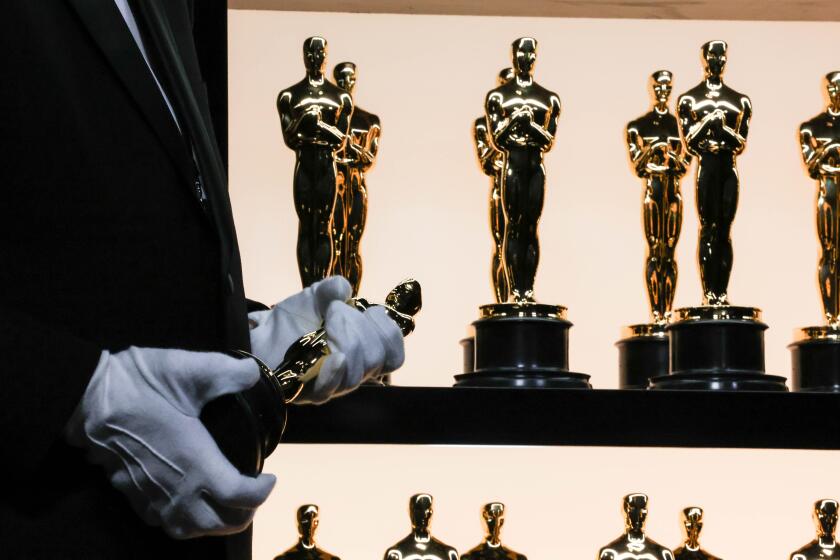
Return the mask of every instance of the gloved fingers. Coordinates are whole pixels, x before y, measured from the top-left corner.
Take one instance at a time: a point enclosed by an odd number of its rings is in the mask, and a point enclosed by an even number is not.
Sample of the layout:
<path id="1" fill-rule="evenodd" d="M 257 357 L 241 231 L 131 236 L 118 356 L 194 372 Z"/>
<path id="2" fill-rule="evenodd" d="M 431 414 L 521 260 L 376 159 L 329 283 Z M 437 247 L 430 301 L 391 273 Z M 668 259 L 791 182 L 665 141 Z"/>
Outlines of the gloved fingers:
<path id="1" fill-rule="evenodd" d="M 112 485 L 127 498 L 132 508 L 141 518 L 145 523 L 151 526 L 159 526 L 161 523 L 159 512 L 152 506 L 152 503 L 142 492 L 130 473 L 124 469 L 119 469 L 111 473 L 109 478 Z"/>
<path id="2" fill-rule="evenodd" d="M 216 484 L 214 489 L 205 489 L 213 501 L 224 507 L 238 509 L 254 510 L 266 501 L 276 483 L 276 475 L 264 473 L 256 477 L 245 476 L 237 472 L 223 482 Z"/>
<path id="3" fill-rule="evenodd" d="M 219 353 L 185 352 L 190 356 L 180 364 L 170 363 L 161 376 L 175 400 L 170 403 L 188 416 L 197 416 L 206 403 L 222 395 L 246 390 L 256 384 L 260 377 L 259 368 L 255 361 L 249 358 L 237 358 Z"/>
<path id="4" fill-rule="evenodd" d="M 330 304 L 335 301 L 345 302 L 350 299 L 352 292 L 352 288 L 348 280 L 341 276 L 331 276 L 312 285 L 315 307 L 319 317 L 325 317 Z"/>
<path id="5" fill-rule="evenodd" d="M 364 313 L 373 324 L 379 333 L 382 340 L 385 351 L 385 356 L 382 373 L 389 373 L 397 369 L 403 365 L 405 357 L 404 342 L 404 338 L 401 330 L 397 324 L 388 314 L 386 308 L 379 306 L 375 306 L 368 309 Z"/>
<path id="6" fill-rule="evenodd" d="M 365 314 L 356 309 L 339 302 L 334 302 L 328 309 L 325 325 L 328 340 L 339 351 L 345 354 L 347 362 L 346 371 L 337 390 L 344 391 L 360 384 L 365 374 L 374 374 L 381 369 L 385 356 L 385 349 L 378 332 Z"/>
<path id="7" fill-rule="evenodd" d="M 271 309 L 261 309 L 253 312 L 248 313 L 249 329 L 252 330 L 259 327 L 264 324 L 266 320 L 271 314 Z"/>
<path id="8" fill-rule="evenodd" d="M 315 404 L 321 404 L 329 400 L 329 399 L 338 388 L 346 371 L 346 357 L 341 351 L 333 350 L 331 354 L 324 359 L 319 373 L 315 380 L 305 386 L 301 402 L 309 402 Z"/>
<path id="9" fill-rule="evenodd" d="M 218 514 L 197 494 L 193 494 L 180 498 L 163 509 L 161 517 L 163 530 L 172 538 L 181 540 L 203 536 L 220 535 L 233 533 L 235 529 L 228 528 Z"/>

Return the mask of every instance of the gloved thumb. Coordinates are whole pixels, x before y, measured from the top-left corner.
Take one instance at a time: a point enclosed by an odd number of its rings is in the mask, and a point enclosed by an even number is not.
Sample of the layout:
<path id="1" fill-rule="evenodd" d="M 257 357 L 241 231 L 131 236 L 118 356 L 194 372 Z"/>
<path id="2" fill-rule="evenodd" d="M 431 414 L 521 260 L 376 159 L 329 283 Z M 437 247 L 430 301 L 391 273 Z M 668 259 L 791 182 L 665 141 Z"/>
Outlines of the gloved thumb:
<path id="1" fill-rule="evenodd" d="M 352 288 L 349 282 L 343 276 L 331 276 L 312 285 L 315 302 L 315 308 L 320 318 L 324 318 L 328 308 L 331 303 L 336 300 L 345 301 L 349 300 L 352 294 Z"/>
<path id="2" fill-rule="evenodd" d="M 161 383 L 166 385 L 167 391 L 162 394 L 171 394 L 174 399 L 173 405 L 186 414 L 197 416 L 206 403 L 222 395 L 243 391 L 255 385 L 260 377 L 259 368 L 256 362 L 249 358 L 236 358 L 225 354 L 215 353 L 190 352 L 174 350 L 168 350 L 164 352 L 183 354 L 179 359 L 176 354 L 171 357 L 160 378 Z"/>

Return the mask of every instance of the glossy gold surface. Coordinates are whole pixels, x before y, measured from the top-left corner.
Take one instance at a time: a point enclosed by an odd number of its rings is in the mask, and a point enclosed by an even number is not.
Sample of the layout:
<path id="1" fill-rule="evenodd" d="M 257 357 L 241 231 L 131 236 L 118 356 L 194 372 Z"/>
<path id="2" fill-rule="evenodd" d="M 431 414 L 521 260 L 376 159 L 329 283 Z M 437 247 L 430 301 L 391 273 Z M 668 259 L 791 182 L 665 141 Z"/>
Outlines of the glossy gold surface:
<path id="1" fill-rule="evenodd" d="M 790 555 L 790 560 L 824 560 L 840 558 L 840 550 L 837 545 L 835 534 L 838 518 L 838 502 L 832 499 L 824 499 L 815 503 L 813 515 L 817 530 L 817 538 Z"/>
<path id="2" fill-rule="evenodd" d="M 762 313 L 760 309 L 747 307 L 724 305 L 719 306 L 704 306 L 681 308 L 674 311 L 673 314 L 674 319 L 680 321 L 703 320 L 732 320 L 761 321 Z"/>
<path id="3" fill-rule="evenodd" d="M 505 219 L 501 196 L 504 167 L 504 154 L 493 146 L 485 114 L 475 120 L 473 128 L 473 137 L 480 168 L 484 174 L 491 178 L 491 185 L 489 215 L 494 247 L 491 262 L 491 278 L 497 303 L 507 302 L 510 296 L 510 292 L 505 265 L 503 247 L 504 243 Z M 506 68 L 499 73 L 498 86 L 513 80 L 514 73 L 512 68 Z"/>
<path id="4" fill-rule="evenodd" d="M 536 59 L 537 43 L 534 38 L 518 38 L 512 46 L 514 78 L 492 90 L 486 95 L 485 112 L 489 142 L 502 156 L 500 199 L 505 221 L 502 236 L 502 250 L 508 290 L 508 301 L 523 302 L 534 302 L 534 282 L 539 260 L 539 243 L 537 229 L 542 210 L 545 188 L 545 169 L 542 156 L 553 146 L 561 109 L 559 97 L 534 81 L 533 70 Z"/>
<path id="5" fill-rule="evenodd" d="M 339 558 L 318 548 L 315 542 L 314 536 L 319 523 L 319 510 L 317 505 L 304 505 L 299 508 L 297 512 L 297 520 L 299 539 L 296 545 L 279 555 L 275 556 L 274 560 L 339 560 Z"/>
<path id="6" fill-rule="evenodd" d="M 378 154 L 381 126 L 379 117 L 362 109 L 358 105 L 354 105 L 346 142 L 343 147 L 336 155 L 337 174 L 336 199 L 332 225 L 334 249 L 333 274 L 339 274 L 350 280 L 354 296 L 358 294 L 363 270 L 360 244 L 366 221 L 368 204 L 367 195 L 366 173 L 373 165 Z M 352 96 L 357 77 L 356 65 L 351 62 L 342 62 L 335 67 L 333 74 L 335 81 L 339 88 Z"/>
<path id="7" fill-rule="evenodd" d="M 411 497 L 409 505 L 409 512 L 412 528 L 412 532 L 406 537 L 388 549 L 384 555 L 384 560 L 458 560 L 459 556 L 456 549 L 436 539 L 431 535 L 430 526 L 433 513 L 432 503 L 433 499 L 429 494 L 419 494 Z"/>
<path id="8" fill-rule="evenodd" d="M 817 231 L 821 248 L 821 253 L 818 270 L 818 278 L 824 313 L 828 325 L 835 327 L 840 326 L 840 250 L 840 231 L 838 197 L 838 190 L 840 186 L 840 72 L 832 72 L 825 76 L 825 84 L 829 102 L 826 110 L 800 126 L 799 136 L 803 159 L 809 175 L 818 182 L 818 190 L 816 208 Z"/>
<path id="9" fill-rule="evenodd" d="M 644 528 L 648 512 L 647 508 L 648 502 L 647 495 L 637 493 L 625 496 L 623 500 L 623 511 L 625 522 L 625 533 L 601 549 L 598 554 L 598 560 L 674 560 L 673 553 L 668 549 L 660 545 L 645 535 Z"/>
<path id="10" fill-rule="evenodd" d="M 840 341 L 840 327 L 833 325 L 822 326 L 806 327 L 798 329 L 794 332 L 794 342 L 797 342 L 811 340 L 823 340 Z"/>
<path id="11" fill-rule="evenodd" d="M 327 80 L 324 73 L 328 45 L 322 37 L 310 37 L 302 44 L 306 75 L 301 81 L 280 92 L 276 101 L 285 144 L 296 153 L 293 187 L 294 202 L 299 220 L 297 247 L 297 260 L 302 283 L 304 287 L 332 274 L 334 255 L 332 219 L 336 198 L 337 172 L 335 158 L 344 145 L 350 127 L 353 104 L 351 95 Z"/>
<path id="12" fill-rule="evenodd" d="M 558 319 L 566 319 L 567 310 L 564 306 L 532 303 L 504 303 L 500 304 L 491 304 L 480 306 L 480 318 L 523 317 L 545 318 Z"/>
<path id="13" fill-rule="evenodd" d="M 693 506 L 684 509 L 682 513 L 682 521 L 685 534 L 685 540 L 683 544 L 674 550 L 674 556 L 675 560 L 722 560 L 700 548 L 699 538 L 703 525 L 703 509 Z"/>
<path id="14" fill-rule="evenodd" d="M 635 174 L 644 180 L 643 220 L 647 246 L 645 277 L 652 323 L 665 325 L 670 316 L 678 274 L 675 251 L 681 229 L 683 208 L 680 187 L 680 182 L 688 167 L 691 157 L 684 149 L 677 119 L 667 106 L 672 88 L 672 73 L 661 69 L 653 74 L 650 80 L 654 101 L 652 109 L 626 126 L 626 139 L 631 163 Z"/>
<path id="15" fill-rule="evenodd" d="M 502 544 L 500 534 L 504 523 L 505 507 L 503 503 L 494 502 L 485 505 L 482 509 L 482 517 L 486 530 L 486 535 L 483 542 L 461 556 L 461 560 L 528 560 L 525 556 L 509 549 Z"/>
<path id="16" fill-rule="evenodd" d="M 666 324 L 660 323 L 646 323 L 627 326 L 623 328 L 621 334 L 622 338 L 650 337 L 651 338 L 667 338 Z"/>
<path id="17" fill-rule="evenodd" d="M 751 99 L 723 83 L 722 77 L 727 59 L 727 43 L 717 40 L 704 44 L 701 50 L 705 71 L 705 80 L 681 96 L 678 101 L 678 116 L 681 134 L 690 153 L 698 157 L 698 167 L 696 179 L 696 196 L 700 224 L 699 247 L 699 262 L 705 303 L 711 305 L 726 305 L 728 300 L 727 292 L 733 259 L 730 231 L 736 212 L 739 190 L 739 178 L 736 166 L 737 156 L 745 150 L 752 111 Z"/>

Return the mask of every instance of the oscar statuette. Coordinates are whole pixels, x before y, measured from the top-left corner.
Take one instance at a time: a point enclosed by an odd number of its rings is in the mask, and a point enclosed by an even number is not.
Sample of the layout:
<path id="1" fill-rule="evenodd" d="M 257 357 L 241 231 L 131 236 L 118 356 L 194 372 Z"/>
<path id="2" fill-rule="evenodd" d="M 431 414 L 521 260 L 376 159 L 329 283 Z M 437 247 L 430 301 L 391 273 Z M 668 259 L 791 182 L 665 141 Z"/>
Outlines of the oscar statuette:
<path id="1" fill-rule="evenodd" d="M 297 511 L 297 522 L 299 538 L 297 544 L 286 551 L 276 556 L 273 560 L 340 560 L 338 557 L 331 554 L 318 548 L 313 537 L 319 524 L 319 508 L 315 505 L 303 505 Z"/>
<path id="2" fill-rule="evenodd" d="M 651 319 L 649 323 L 631 325 L 623 329 L 623 337 L 616 344 L 619 351 L 619 386 L 623 389 L 647 389 L 651 378 L 668 374 L 668 339 L 666 327 L 670 318 L 678 274 L 675 253 L 682 222 L 682 204 L 680 182 L 688 167 L 691 157 L 684 149 L 676 117 L 667 107 L 672 88 L 672 72 L 660 69 L 652 75 L 650 81 L 655 105 L 650 111 L 627 125 L 626 138 L 631 164 L 636 175 L 644 180 L 643 210 L 642 215 L 647 248 L 645 276 Z"/>
<path id="3" fill-rule="evenodd" d="M 419 494 L 411 497 L 409 505 L 409 512 L 412 528 L 411 534 L 389 548 L 384 555 L 384 560 L 458 560 L 459 556 L 456 549 L 440 541 L 432 536 L 430 530 L 431 519 L 433 514 L 432 504 L 433 500 L 429 494 Z"/>
<path id="4" fill-rule="evenodd" d="M 625 523 L 625 530 L 623 534 L 612 542 L 600 549 L 598 555 L 598 560 L 674 560 L 673 553 L 668 549 L 660 545 L 645 535 L 645 524 L 648 512 L 647 507 L 649 498 L 644 494 L 636 493 L 625 496 L 623 500 L 623 511 Z"/>
<path id="5" fill-rule="evenodd" d="M 345 146 L 353 111 L 352 95 L 326 79 L 325 72 L 327 41 L 320 37 L 310 37 L 303 43 L 303 53 L 306 75 L 303 79 L 278 94 L 277 107 L 285 143 L 296 155 L 293 188 L 294 202 L 299 220 L 297 247 L 298 266 L 303 288 L 330 275 L 334 266 L 333 213 L 336 202 L 338 174 L 335 155 Z"/>
<path id="6" fill-rule="evenodd" d="M 534 283 L 539 260 L 539 241 L 537 232 L 545 191 L 544 155 L 553 146 L 561 108 L 558 96 L 535 82 L 533 76 L 537 47 L 536 39 L 526 37 L 515 40 L 512 46 L 513 72 L 501 72 L 498 86 L 486 95 L 485 113 L 473 126 L 475 144 L 483 172 L 491 177 L 490 218 L 494 242 L 492 274 L 496 303 L 480 306 L 480 319 L 472 322 L 471 335 L 462 341 L 465 353 L 463 373 L 455 377 L 458 387 L 546 387 L 590 388 L 588 375 L 570 372 L 568 366 L 568 331 L 572 325 L 566 318 L 566 310 L 563 306 L 537 303 L 534 293 Z"/>
<path id="7" fill-rule="evenodd" d="M 505 507 L 502 503 L 495 502 L 486 504 L 481 511 L 486 530 L 485 541 L 462 555 L 460 560 L 527 560 L 526 556 L 509 549 L 501 543 L 501 530 L 504 523 Z"/>
<path id="8" fill-rule="evenodd" d="M 722 560 L 700 548 L 699 536 L 703 526 L 703 509 L 693 506 L 683 509 L 682 516 L 683 526 L 685 534 L 685 539 L 684 543 L 673 551 L 675 560 Z"/>
<path id="9" fill-rule="evenodd" d="M 243 473 L 254 474 L 261 471 L 266 457 L 272 453 L 280 441 L 286 425 L 288 408 L 307 388 L 307 384 L 316 378 L 324 359 L 330 354 L 326 332 L 323 327 L 303 336 L 289 347 L 281 364 L 273 369 L 251 354 L 239 350 L 234 353 L 258 363 L 262 377 L 254 387 L 241 393 L 219 397 L 206 405 L 201 414 L 202 420 L 227 458 Z M 414 316 L 422 307 L 421 287 L 415 280 L 406 280 L 389 293 L 383 305 L 392 319 L 398 324 L 405 337 L 414 330 Z M 375 305 L 362 298 L 354 298 L 347 303 L 363 310 Z"/>
<path id="10" fill-rule="evenodd" d="M 704 44 L 701 51 L 705 70 L 705 80 L 679 97 L 677 114 L 681 132 L 687 151 L 697 158 L 696 195 L 700 221 L 699 258 L 704 305 L 674 310 L 672 322 L 667 326 L 669 337 L 669 374 L 651 378 L 651 388 L 679 390 L 747 390 L 786 391 L 785 377 L 765 374 L 764 331 L 768 326 L 761 321 L 761 311 L 756 308 L 730 305 L 727 292 L 733 260 L 733 252 L 730 232 L 736 211 L 740 181 L 735 162 L 746 147 L 752 108 L 749 97 L 725 85 L 722 78 L 727 58 L 727 43 L 716 40 Z"/>
<path id="11" fill-rule="evenodd" d="M 799 137 L 804 162 L 810 176 L 818 182 L 816 213 L 817 229 L 821 250 L 818 272 L 818 279 L 826 325 L 801 328 L 795 332 L 795 341 L 789 346 L 792 356 L 792 389 L 798 391 L 840 392 L 840 296 L 838 290 L 840 283 L 840 226 L 838 222 L 838 190 L 840 186 L 840 72 L 831 72 L 825 78 L 829 104 L 825 111 L 800 126 Z"/>
<path id="12" fill-rule="evenodd" d="M 822 499 L 814 504 L 813 516 L 817 531 L 817 538 L 790 555 L 790 560 L 835 560 L 840 558 L 840 549 L 837 545 L 836 536 L 836 529 L 838 518 L 838 501 L 831 499 Z"/>

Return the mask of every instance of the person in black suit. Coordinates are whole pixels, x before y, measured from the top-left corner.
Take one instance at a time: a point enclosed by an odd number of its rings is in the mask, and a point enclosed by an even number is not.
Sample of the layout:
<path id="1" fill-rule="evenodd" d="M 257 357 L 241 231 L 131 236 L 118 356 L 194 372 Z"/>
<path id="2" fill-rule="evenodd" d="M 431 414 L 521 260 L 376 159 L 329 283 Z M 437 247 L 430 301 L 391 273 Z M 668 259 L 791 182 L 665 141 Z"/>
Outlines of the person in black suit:
<path id="1" fill-rule="evenodd" d="M 329 279 L 267 309 L 245 299 L 237 242 L 227 190 L 224 150 L 226 98 L 208 93 L 225 91 L 225 1 L 193 5 L 190 0 L 7 0 L 0 9 L 0 139 L 0 449 L 3 490 L 0 494 L 0 554 L 5 558 L 157 558 L 250 559 L 250 520 L 275 483 L 270 475 L 249 479 L 232 469 L 197 418 L 203 404 L 218 395 L 246 388 L 258 378 L 254 366 L 219 353 L 237 348 L 269 356 L 323 320 L 334 350 L 332 362 L 310 398 L 316 403 L 353 388 L 364 379 L 398 367 L 403 359 L 400 331 L 381 311 L 361 313 L 342 303 L 350 284 L 339 278 Z"/>

